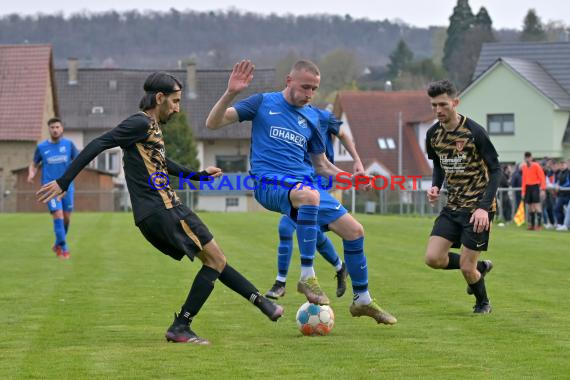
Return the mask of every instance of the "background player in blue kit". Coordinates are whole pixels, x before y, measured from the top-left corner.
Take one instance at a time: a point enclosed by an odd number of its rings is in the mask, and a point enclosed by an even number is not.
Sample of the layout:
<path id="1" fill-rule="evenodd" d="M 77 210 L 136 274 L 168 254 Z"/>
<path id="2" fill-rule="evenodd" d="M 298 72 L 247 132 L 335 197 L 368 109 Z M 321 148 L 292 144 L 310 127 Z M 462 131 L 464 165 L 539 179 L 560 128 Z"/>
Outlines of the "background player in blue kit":
<path id="1" fill-rule="evenodd" d="M 320 83 L 320 71 L 313 62 L 303 60 L 296 62 L 287 77 L 286 88 L 281 92 L 256 94 L 231 106 L 236 96 L 249 86 L 253 78 L 254 65 L 245 60 L 236 64 L 230 76 L 226 91 L 214 106 L 205 122 L 209 129 L 216 129 L 239 121 L 252 120 L 251 154 L 250 161 L 252 175 L 257 179 L 254 193 L 256 200 L 268 209 L 289 216 L 297 222 L 297 237 L 301 258 L 301 276 L 296 289 L 305 295 L 310 303 L 329 304 L 329 300 L 318 284 L 313 266 L 318 229 L 330 229 L 343 239 L 345 261 L 352 283 L 354 298 L 349 310 L 354 317 L 370 316 L 379 323 L 396 324 L 396 318 L 386 312 L 372 299 L 368 290 L 368 270 L 364 248 L 364 231 L 362 225 L 351 216 L 342 205 L 326 191 L 315 186 L 308 186 L 306 182 L 312 178 L 313 172 L 323 176 L 334 176 L 343 172 L 326 159 L 324 138 L 319 130 L 319 114 L 309 105 Z M 306 153 L 311 155 L 312 166 L 305 161 Z"/>
<path id="2" fill-rule="evenodd" d="M 293 235 L 297 226 L 296 222 L 286 215 L 282 215 L 278 226 L 279 242 L 277 253 L 277 259 L 278 273 L 275 282 L 265 295 L 269 298 L 276 299 L 285 295 L 286 284 L 286 280 L 293 250 Z M 341 122 L 330 111 L 316 108 L 314 108 L 319 115 L 319 120 L 320 130 L 325 140 L 326 154 L 327 159 L 334 164 L 334 157 L 333 136 L 336 136 L 353 158 L 354 162 L 353 169 L 355 174 L 364 174 L 364 169 L 361 161 L 351 137 L 340 130 Z M 336 296 L 339 297 L 343 296 L 346 290 L 346 281 L 347 273 L 346 266 L 339 257 L 332 243 L 323 231 L 318 228 L 316 250 L 321 254 L 323 258 L 335 268 L 337 283 Z M 310 156 L 306 155 L 307 162 L 312 165 L 310 160 Z M 333 184 L 327 184 L 328 187 Z"/>
<path id="3" fill-rule="evenodd" d="M 41 184 L 43 185 L 56 179 L 63 175 L 73 159 L 78 155 L 78 151 L 72 141 L 63 137 L 63 122 L 58 118 L 51 118 L 47 123 L 49 130 L 50 138 L 42 142 L 37 146 L 34 154 L 33 161 L 29 166 L 28 171 L 28 182 L 32 183 L 40 164 L 42 167 Z M 70 259 L 70 254 L 66 240 L 66 236 L 69 228 L 71 213 L 73 210 L 74 188 L 72 183 L 62 200 L 53 199 L 48 202 L 48 208 L 53 218 L 53 225 L 55 237 L 55 242 L 52 248 L 59 258 Z"/>

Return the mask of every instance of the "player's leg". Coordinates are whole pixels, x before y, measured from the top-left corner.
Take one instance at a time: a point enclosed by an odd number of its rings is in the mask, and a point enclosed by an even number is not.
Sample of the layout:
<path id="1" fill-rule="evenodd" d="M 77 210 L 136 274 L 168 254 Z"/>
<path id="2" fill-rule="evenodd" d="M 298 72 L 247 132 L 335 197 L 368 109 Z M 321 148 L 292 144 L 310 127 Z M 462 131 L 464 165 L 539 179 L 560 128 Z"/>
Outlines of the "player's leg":
<path id="1" fill-rule="evenodd" d="M 319 286 L 314 270 L 313 263 L 316 250 L 318 226 L 317 221 L 320 197 L 318 190 L 312 189 L 305 185 L 297 184 L 294 188 L 289 191 L 289 199 L 292 207 L 297 210 L 297 238 L 301 260 L 301 275 L 298 283 L 297 290 L 301 293 L 305 294 L 309 302 L 319 304 L 329 304 L 330 302 L 328 298 Z"/>
<path id="2" fill-rule="evenodd" d="M 202 253 L 203 249 L 214 239 L 207 228 L 189 209 L 178 210 L 177 208 L 159 210 L 139 223 L 138 227 L 145 238 L 159 251 L 177 260 L 181 260 L 184 256 L 188 256 L 192 261 L 197 256 L 202 262 L 202 266 L 194 278 L 186 299 L 182 306 L 179 313 L 174 315 L 174 320 L 166 332 L 165 336 L 168 341 L 185 343 L 208 344 L 207 340 L 201 338 L 190 329 L 191 322 L 199 312 L 214 288 L 214 283 L 219 276 L 226 263 L 224 256 L 215 252 L 212 254 Z"/>
<path id="3" fill-rule="evenodd" d="M 261 295 L 256 287 L 239 272 L 230 265 L 226 263 L 220 273 L 219 280 L 226 286 L 243 297 L 254 305 L 272 321 L 276 321 L 283 315 L 284 309 L 279 305 L 273 303 Z M 224 256 L 220 248 L 214 240 L 212 244 L 208 244 L 205 248 L 203 252 L 209 255 Z"/>
<path id="4" fill-rule="evenodd" d="M 48 208 L 52 216 L 53 223 L 53 227 L 55 238 L 55 242 L 52 249 L 56 254 L 58 258 L 65 258 L 63 255 L 64 249 L 66 249 L 66 237 L 64 225 L 64 218 L 62 208 L 62 204 L 61 200 L 52 199 L 48 203 Z"/>
<path id="5" fill-rule="evenodd" d="M 328 228 L 343 239 L 344 255 L 346 266 L 351 279 L 353 291 L 353 301 L 349 309 L 352 316 L 358 317 L 363 316 L 368 316 L 374 318 L 378 323 L 389 324 L 393 324 L 397 323 L 397 319 L 384 310 L 372 299 L 368 289 L 368 269 L 366 257 L 364 253 L 364 231 L 363 226 L 350 215 L 346 211 L 342 216 L 328 224 Z"/>
<path id="6" fill-rule="evenodd" d="M 461 253 L 461 270 L 463 275 L 476 299 L 476 303 L 474 307 L 474 313 L 486 314 L 491 312 L 491 306 L 487 295 L 485 283 L 485 278 L 479 270 L 478 268 L 480 252 L 468 248 L 464 246 Z"/>
<path id="7" fill-rule="evenodd" d="M 347 272 L 345 263 L 343 263 L 336 251 L 331 241 L 323 231 L 319 228 L 317 235 L 317 244 L 316 248 L 323 258 L 328 262 L 334 267 L 336 272 L 335 277 L 337 280 L 337 286 L 336 293 L 337 297 L 342 297 L 346 290 L 346 284 Z"/>
<path id="8" fill-rule="evenodd" d="M 285 295 L 286 280 L 292 255 L 293 247 L 293 237 L 296 227 L 296 223 L 288 216 L 282 215 L 278 226 L 279 242 L 277 257 L 277 262 L 278 272 L 276 280 L 271 289 L 266 292 L 266 297 L 276 299 Z"/>
<path id="9" fill-rule="evenodd" d="M 73 210 L 73 205 L 74 195 L 73 190 L 67 192 L 61 201 L 62 205 L 64 223 L 64 227 L 66 238 L 66 245 L 62 248 L 63 252 L 63 257 L 67 259 L 70 258 L 70 253 L 69 249 L 67 245 L 67 237 L 69 229 L 71 218 L 71 214 Z"/>
<path id="10" fill-rule="evenodd" d="M 461 216 L 463 223 L 463 229 L 461 239 L 462 246 L 460 265 L 462 273 L 468 285 L 468 293 L 474 295 L 476 299 L 476 303 L 474 309 L 474 313 L 487 313 L 491 312 L 491 306 L 487 294 L 485 284 L 485 277 L 494 266 L 490 260 L 479 261 L 480 253 L 487 250 L 489 240 L 490 230 L 477 233 L 473 231 L 473 224 L 470 222 L 471 214 L 465 214 Z M 493 213 L 489 213 L 489 217 L 490 227 L 494 215 Z"/>
<path id="11" fill-rule="evenodd" d="M 431 235 L 429 239 L 425 255 L 425 261 L 426 265 L 434 269 L 442 269 L 449 270 L 460 269 L 460 255 L 449 251 L 453 244 L 453 242 L 441 236 L 435 236 Z"/>
<path id="12" fill-rule="evenodd" d="M 460 244 L 462 229 L 462 224 L 454 220 L 455 212 L 444 209 L 439 215 L 434 222 L 426 250 L 425 259 L 425 264 L 432 268 L 437 269 L 455 270 L 460 268 L 460 255 L 449 251 L 451 247 L 459 248 Z"/>

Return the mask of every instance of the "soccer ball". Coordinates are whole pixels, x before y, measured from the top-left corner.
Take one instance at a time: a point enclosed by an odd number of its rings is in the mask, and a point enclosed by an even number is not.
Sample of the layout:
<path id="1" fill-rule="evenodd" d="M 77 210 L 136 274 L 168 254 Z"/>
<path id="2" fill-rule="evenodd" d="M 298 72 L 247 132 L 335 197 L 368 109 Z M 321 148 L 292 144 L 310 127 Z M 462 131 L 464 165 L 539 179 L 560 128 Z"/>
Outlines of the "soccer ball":
<path id="1" fill-rule="evenodd" d="M 306 302 L 298 310 L 296 316 L 297 325 L 302 334 L 307 336 L 320 335 L 327 335 L 332 329 L 334 325 L 334 313 L 331 307 L 327 305 L 319 305 Z"/>

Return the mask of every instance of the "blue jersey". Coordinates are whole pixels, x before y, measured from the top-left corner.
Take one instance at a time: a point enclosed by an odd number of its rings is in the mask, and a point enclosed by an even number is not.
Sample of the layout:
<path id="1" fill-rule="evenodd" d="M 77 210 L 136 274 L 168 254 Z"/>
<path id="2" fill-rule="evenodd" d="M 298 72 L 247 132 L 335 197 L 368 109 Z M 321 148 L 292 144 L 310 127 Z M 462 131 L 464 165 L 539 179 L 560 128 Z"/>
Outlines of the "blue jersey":
<path id="1" fill-rule="evenodd" d="M 42 185 L 61 177 L 69 166 L 71 162 L 78 155 L 78 151 L 72 141 L 61 137 L 57 143 L 53 143 L 48 140 L 46 140 L 39 144 L 36 148 L 33 161 L 35 165 L 42 164 L 42 176 L 41 181 Z"/>
<path id="2" fill-rule="evenodd" d="M 332 112 L 314 107 L 311 107 L 319 114 L 319 121 L 320 131 L 324 139 L 325 143 L 325 154 L 327 158 L 330 162 L 334 164 L 334 149 L 332 136 L 338 136 L 340 132 L 340 127 L 343 122 L 338 120 Z M 308 157 L 308 158 L 310 162 L 310 157 Z"/>
<path id="3" fill-rule="evenodd" d="M 251 173 L 258 178 L 275 178 L 283 181 L 285 175 L 292 180 L 289 182 L 301 181 L 312 176 L 313 168 L 305 159 L 306 154 L 320 154 L 325 152 L 325 145 L 324 140 L 319 130 L 319 115 L 311 106 L 296 107 L 288 103 L 281 92 L 274 92 L 254 95 L 235 104 L 234 107 L 238 113 L 239 121 L 252 120 L 251 148 L 250 157 Z"/>

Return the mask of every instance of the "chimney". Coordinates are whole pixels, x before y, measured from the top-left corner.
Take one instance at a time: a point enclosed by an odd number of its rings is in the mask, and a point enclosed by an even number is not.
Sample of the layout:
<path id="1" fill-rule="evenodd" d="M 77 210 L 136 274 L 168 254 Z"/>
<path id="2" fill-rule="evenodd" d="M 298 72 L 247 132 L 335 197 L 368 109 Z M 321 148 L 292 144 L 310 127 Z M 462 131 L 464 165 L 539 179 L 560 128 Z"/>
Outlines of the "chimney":
<path id="1" fill-rule="evenodd" d="M 384 91 L 387 92 L 391 92 L 392 90 L 392 85 L 391 81 L 386 81 L 384 85 Z"/>
<path id="2" fill-rule="evenodd" d="M 196 84 L 196 65 L 194 61 L 190 61 L 186 63 L 186 86 L 185 91 L 187 99 L 197 99 Z"/>
<path id="3" fill-rule="evenodd" d="M 78 70 L 79 62 L 77 58 L 68 58 L 68 84 L 71 85 L 77 85 L 78 83 Z"/>

